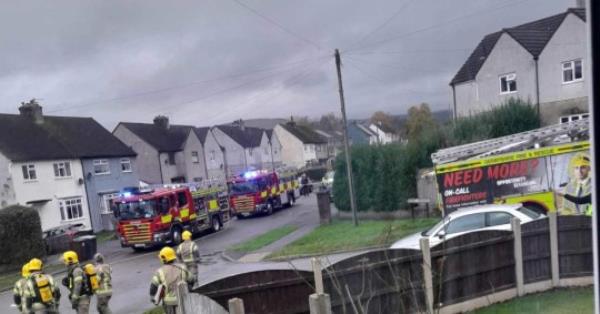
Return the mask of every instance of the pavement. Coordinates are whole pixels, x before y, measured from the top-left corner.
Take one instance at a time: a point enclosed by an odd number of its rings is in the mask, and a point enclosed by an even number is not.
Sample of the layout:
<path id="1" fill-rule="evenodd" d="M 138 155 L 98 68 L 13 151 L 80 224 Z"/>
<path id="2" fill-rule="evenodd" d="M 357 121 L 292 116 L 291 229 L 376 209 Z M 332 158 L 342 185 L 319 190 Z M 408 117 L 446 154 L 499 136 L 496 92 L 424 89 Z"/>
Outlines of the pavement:
<path id="1" fill-rule="evenodd" d="M 312 195 L 307 197 L 301 197 L 293 207 L 280 210 L 269 216 L 253 217 L 241 220 L 233 219 L 222 231 L 204 235 L 195 240 L 198 245 L 201 256 L 199 271 L 199 283 L 203 284 L 229 276 L 233 274 L 266 269 L 288 269 L 293 268 L 310 270 L 310 258 L 304 258 L 288 262 L 261 262 L 261 258 L 282 247 L 311 231 L 319 225 L 319 219 L 316 198 Z M 150 302 L 148 290 L 151 278 L 156 269 L 160 267 L 160 263 L 157 257 L 158 249 L 150 250 L 138 253 L 128 248 L 121 248 L 118 241 L 114 240 L 98 244 L 98 251 L 105 255 L 106 260 L 113 266 L 113 289 L 114 293 L 110 305 L 113 313 L 140 313 L 154 307 Z M 235 259 L 226 259 L 222 257 L 225 250 L 234 245 L 245 241 L 273 229 L 291 224 L 298 226 L 296 231 L 254 253 L 258 253 L 258 257 L 246 257 L 245 263 L 239 262 Z M 16 309 L 11 307 L 13 294 L 9 291 L 0 294 L 0 313 L 16 313 Z M 65 287 L 60 287 L 63 296 L 60 306 L 61 313 L 73 312 L 67 298 L 68 293 Z M 335 254 L 329 257 L 330 261 L 339 260 L 360 252 Z M 60 263 L 59 255 L 49 257 L 47 263 Z M 64 274 L 56 274 L 55 279 L 59 282 Z M 92 300 L 92 309 L 95 309 L 95 300 Z"/>

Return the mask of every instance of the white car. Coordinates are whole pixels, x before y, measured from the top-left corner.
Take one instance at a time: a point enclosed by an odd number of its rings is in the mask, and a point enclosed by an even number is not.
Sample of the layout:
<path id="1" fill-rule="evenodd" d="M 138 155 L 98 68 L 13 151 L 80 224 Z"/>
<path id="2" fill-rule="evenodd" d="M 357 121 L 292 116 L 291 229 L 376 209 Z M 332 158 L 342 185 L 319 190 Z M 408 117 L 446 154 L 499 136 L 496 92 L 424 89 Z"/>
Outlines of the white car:
<path id="1" fill-rule="evenodd" d="M 449 214 L 443 219 L 431 228 L 422 232 L 400 239 L 391 246 L 392 249 L 420 249 L 420 238 L 428 238 L 431 247 L 449 239 L 459 236 L 466 233 L 491 230 L 502 230 L 511 231 L 511 226 L 510 222 L 513 217 L 520 219 L 521 224 L 545 217 L 544 215 L 522 206 L 521 204 L 513 204 L 509 205 L 486 205 L 463 208 Z"/>

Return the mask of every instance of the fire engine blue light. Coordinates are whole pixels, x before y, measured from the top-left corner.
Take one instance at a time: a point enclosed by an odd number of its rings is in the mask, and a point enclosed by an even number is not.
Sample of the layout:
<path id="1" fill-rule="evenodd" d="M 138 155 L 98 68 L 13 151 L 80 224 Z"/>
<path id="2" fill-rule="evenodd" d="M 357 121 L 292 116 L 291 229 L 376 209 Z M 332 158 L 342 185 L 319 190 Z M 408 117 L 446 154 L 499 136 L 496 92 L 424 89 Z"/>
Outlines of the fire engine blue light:
<path id="1" fill-rule="evenodd" d="M 252 171 L 244 173 L 244 175 L 243 175 L 245 179 L 249 179 L 255 177 L 256 175 L 256 173 Z"/>
<path id="2" fill-rule="evenodd" d="M 122 193 L 123 197 L 129 197 L 133 194 L 130 192 L 126 192 Z"/>

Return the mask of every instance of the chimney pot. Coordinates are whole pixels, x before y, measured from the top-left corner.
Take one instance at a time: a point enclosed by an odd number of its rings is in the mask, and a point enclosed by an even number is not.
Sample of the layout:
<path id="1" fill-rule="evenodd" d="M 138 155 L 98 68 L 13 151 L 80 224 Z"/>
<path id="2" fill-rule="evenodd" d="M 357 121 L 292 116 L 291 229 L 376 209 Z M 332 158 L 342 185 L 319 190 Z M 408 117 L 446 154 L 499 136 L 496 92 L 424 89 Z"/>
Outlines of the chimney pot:
<path id="1" fill-rule="evenodd" d="M 33 99 L 32 99 L 28 102 L 22 102 L 20 107 L 19 108 L 20 115 L 22 116 L 30 119 L 37 124 L 40 124 L 44 122 L 42 107 L 38 104 L 37 100 Z"/>
<path id="2" fill-rule="evenodd" d="M 168 117 L 161 115 L 159 115 L 155 117 L 153 121 L 155 125 L 161 128 L 162 129 L 167 130 L 170 128 L 169 119 Z"/>

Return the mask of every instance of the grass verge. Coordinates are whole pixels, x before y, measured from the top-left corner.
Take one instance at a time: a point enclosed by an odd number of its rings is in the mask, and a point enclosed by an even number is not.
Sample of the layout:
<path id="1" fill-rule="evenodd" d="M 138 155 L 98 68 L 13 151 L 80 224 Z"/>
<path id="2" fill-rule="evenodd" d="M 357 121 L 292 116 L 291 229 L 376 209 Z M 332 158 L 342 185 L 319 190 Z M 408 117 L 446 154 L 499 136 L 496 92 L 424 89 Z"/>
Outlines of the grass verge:
<path id="1" fill-rule="evenodd" d="M 164 314 L 163 308 L 159 306 L 156 307 L 150 310 L 145 311 L 143 314 Z"/>
<path id="2" fill-rule="evenodd" d="M 20 271 L 18 272 L 14 272 L 2 274 L 0 274 L 0 291 L 3 291 L 8 288 L 12 288 L 17 280 L 21 278 L 21 274 Z M 61 269 L 65 268 L 65 266 L 63 265 L 49 265 L 44 267 L 44 272 L 48 273 L 52 273 Z"/>
<path id="3" fill-rule="evenodd" d="M 296 230 L 297 226 L 292 225 L 288 225 L 278 228 L 274 229 L 242 243 L 236 245 L 232 247 L 232 250 L 240 252 L 252 252 L 272 243 L 289 234 Z"/>
<path id="4" fill-rule="evenodd" d="M 97 243 L 102 243 L 107 241 L 114 240 L 118 238 L 115 232 L 116 231 L 102 231 L 95 234 Z"/>
<path id="5" fill-rule="evenodd" d="M 398 239 L 410 234 L 423 230 L 435 224 L 440 219 L 436 218 L 423 218 L 414 220 L 408 219 L 383 221 L 379 220 L 361 221 L 358 227 L 354 227 L 352 222 L 343 221 L 317 227 L 314 231 L 288 245 L 282 249 L 270 255 L 268 258 L 283 258 L 289 256 L 323 254 L 339 251 L 352 250 L 369 247 L 389 245 Z"/>
<path id="6" fill-rule="evenodd" d="M 546 314 L 579 313 L 593 313 L 594 308 L 593 291 L 593 287 L 583 288 L 561 289 L 526 296 L 502 303 L 494 305 L 472 312 L 476 314 L 517 314 L 542 313 Z"/>

